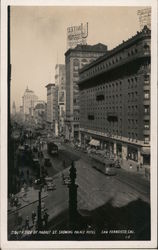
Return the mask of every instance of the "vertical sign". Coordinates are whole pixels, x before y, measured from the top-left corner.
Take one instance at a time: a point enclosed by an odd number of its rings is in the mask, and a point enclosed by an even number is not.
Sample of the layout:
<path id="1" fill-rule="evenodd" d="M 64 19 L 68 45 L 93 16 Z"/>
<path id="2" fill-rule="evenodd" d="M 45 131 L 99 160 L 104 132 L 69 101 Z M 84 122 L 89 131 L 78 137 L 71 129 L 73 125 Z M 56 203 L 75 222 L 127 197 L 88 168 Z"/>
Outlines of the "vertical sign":
<path id="1" fill-rule="evenodd" d="M 138 9 L 137 14 L 139 17 L 140 27 L 141 31 L 143 29 L 145 25 L 150 29 L 151 29 L 151 9 L 152 8 L 148 7 L 141 10 L 139 10 Z"/>

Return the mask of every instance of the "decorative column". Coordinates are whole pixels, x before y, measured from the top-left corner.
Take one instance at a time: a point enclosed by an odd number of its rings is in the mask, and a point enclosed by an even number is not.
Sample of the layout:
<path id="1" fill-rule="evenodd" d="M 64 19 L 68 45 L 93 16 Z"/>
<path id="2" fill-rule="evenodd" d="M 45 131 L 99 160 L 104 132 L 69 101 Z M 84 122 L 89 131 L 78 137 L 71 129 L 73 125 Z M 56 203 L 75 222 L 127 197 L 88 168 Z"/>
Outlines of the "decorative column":
<path id="1" fill-rule="evenodd" d="M 75 184 L 76 174 L 76 169 L 74 163 L 75 162 L 72 162 L 71 167 L 69 171 L 70 171 L 70 184 L 68 185 L 69 191 L 69 225 L 73 228 L 76 224 L 77 219 L 78 215 L 77 208 L 77 190 L 78 186 L 79 185 Z"/>
<path id="2" fill-rule="evenodd" d="M 37 209 L 38 219 L 37 224 L 38 222 L 38 230 L 41 230 L 42 228 L 42 223 L 41 210 L 41 188 L 40 186 L 39 195 L 39 203 Z"/>

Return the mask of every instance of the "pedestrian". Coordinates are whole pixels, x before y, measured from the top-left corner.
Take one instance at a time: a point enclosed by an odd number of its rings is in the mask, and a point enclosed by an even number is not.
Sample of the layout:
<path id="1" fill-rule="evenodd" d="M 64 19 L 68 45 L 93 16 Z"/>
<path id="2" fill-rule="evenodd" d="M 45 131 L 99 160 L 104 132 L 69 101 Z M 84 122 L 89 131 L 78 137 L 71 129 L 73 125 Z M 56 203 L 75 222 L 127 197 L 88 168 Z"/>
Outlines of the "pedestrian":
<path id="1" fill-rule="evenodd" d="M 29 229 L 30 228 L 29 223 L 29 216 L 27 216 L 25 222 L 25 229 Z"/>
<path id="2" fill-rule="evenodd" d="M 132 169 L 132 164 L 130 162 L 130 169 Z"/>
<path id="3" fill-rule="evenodd" d="M 17 208 L 18 204 L 18 199 L 15 195 L 14 202 L 14 206 L 16 206 Z"/>
<path id="4" fill-rule="evenodd" d="M 22 169 L 21 174 L 22 179 L 24 177 L 24 173 Z"/>
<path id="5" fill-rule="evenodd" d="M 21 213 L 18 214 L 17 222 L 18 220 L 18 225 L 21 226 L 22 224 L 23 219 Z"/>
<path id="6" fill-rule="evenodd" d="M 137 172 L 139 172 L 139 163 L 137 163 Z"/>
<path id="7" fill-rule="evenodd" d="M 11 194 L 10 202 L 11 206 L 14 206 L 14 197 L 15 199 L 14 194 Z"/>
<path id="8" fill-rule="evenodd" d="M 44 218 L 43 216 L 45 227 L 49 226 L 48 225 L 48 219 L 49 215 L 46 211 L 44 214 Z"/>
<path id="9" fill-rule="evenodd" d="M 27 168 L 27 177 L 29 180 L 29 170 Z"/>
<path id="10" fill-rule="evenodd" d="M 36 214 L 35 211 L 32 211 L 32 223 L 34 226 Z"/>
<path id="11" fill-rule="evenodd" d="M 34 221 L 34 226 L 36 230 L 38 227 L 37 220 L 37 216 L 35 216 Z"/>
<path id="12" fill-rule="evenodd" d="M 31 176 L 29 179 L 29 185 L 32 186 L 33 180 Z"/>

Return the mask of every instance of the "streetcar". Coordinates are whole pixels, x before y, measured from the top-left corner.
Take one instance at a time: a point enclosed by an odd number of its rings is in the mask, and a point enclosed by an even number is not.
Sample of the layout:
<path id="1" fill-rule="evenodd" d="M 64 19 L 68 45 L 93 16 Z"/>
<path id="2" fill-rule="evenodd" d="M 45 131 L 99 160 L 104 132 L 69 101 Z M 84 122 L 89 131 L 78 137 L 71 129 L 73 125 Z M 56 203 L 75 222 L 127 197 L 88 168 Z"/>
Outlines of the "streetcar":
<path id="1" fill-rule="evenodd" d="M 94 154 L 90 154 L 92 165 L 92 167 L 106 175 L 107 175 L 111 176 L 116 175 L 116 171 L 114 161 L 110 159 L 105 159 L 104 157 L 104 159 L 101 157 Z"/>

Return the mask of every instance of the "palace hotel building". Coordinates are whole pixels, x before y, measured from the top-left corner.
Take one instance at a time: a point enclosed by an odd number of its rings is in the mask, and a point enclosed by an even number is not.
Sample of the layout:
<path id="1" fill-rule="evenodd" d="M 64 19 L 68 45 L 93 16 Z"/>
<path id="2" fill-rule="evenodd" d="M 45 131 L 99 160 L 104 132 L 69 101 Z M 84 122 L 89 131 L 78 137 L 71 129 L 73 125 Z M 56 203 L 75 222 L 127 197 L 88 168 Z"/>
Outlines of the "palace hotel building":
<path id="1" fill-rule="evenodd" d="M 99 141 L 100 148 L 107 150 L 110 154 L 121 157 L 123 159 L 130 159 L 148 165 L 150 162 L 150 60 L 151 56 L 150 52 L 151 40 L 151 31 L 145 26 L 141 32 L 137 32 L 137 34 L 126 41 L 123 42 L 112 50 L 108 51 L 102 56 L 79 71 L 79 76 L 80 78 L 78 84 L 80 92 L 80 123 L 81 143 L 85 146 L 89 145 L 90 141 Z"/>

